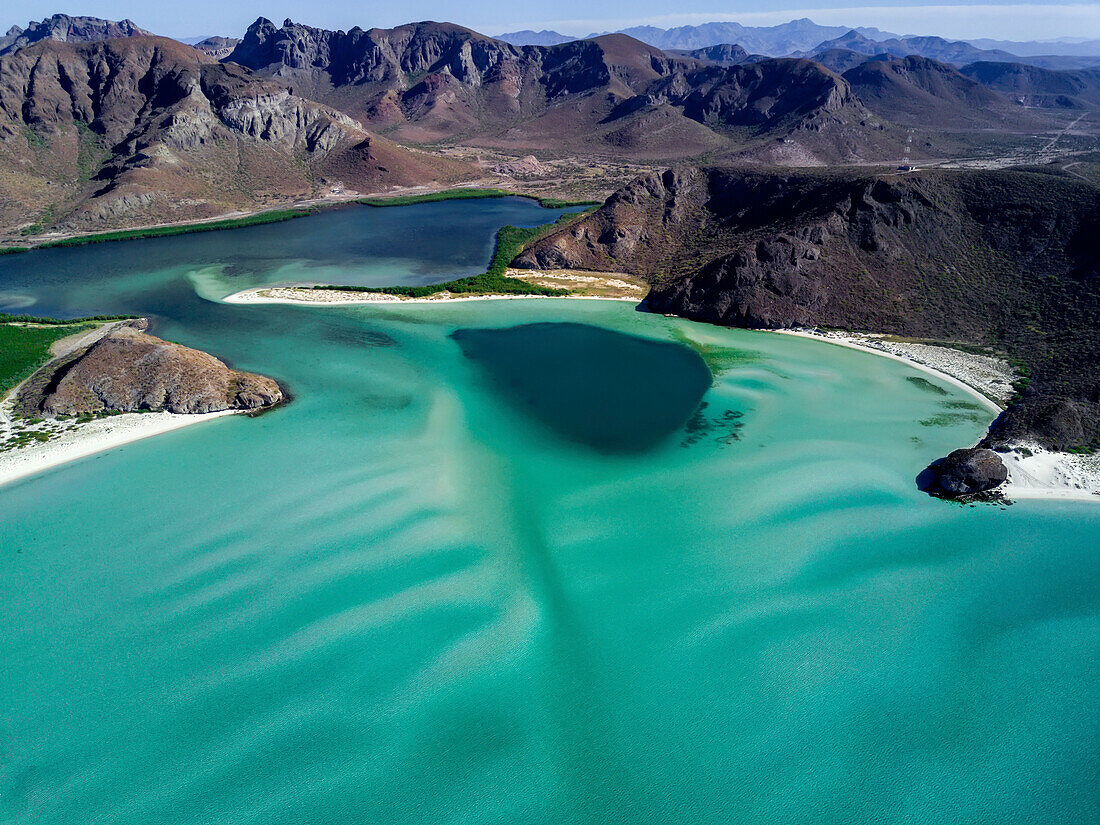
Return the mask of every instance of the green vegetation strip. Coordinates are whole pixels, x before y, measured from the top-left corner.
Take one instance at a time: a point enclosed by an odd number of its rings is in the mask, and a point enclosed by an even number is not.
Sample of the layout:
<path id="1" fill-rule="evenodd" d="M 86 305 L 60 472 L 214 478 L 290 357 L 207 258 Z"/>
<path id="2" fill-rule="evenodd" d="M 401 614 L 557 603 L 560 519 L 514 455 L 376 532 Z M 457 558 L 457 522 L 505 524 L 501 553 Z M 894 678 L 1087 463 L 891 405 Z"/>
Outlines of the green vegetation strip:
<path id="1" fill-rule="evenodd" d="M 383 288 L 356 286 L 323 285 L 312 288 L 336 291 L 388 294 L 413 298 L 428 297 L 445 291 L 454 294 L 512 294 L 554 296 L 559 297 L 569 294 L 569 290 L 541 286 L 505 276 L 504 272 L 512 261 L 530 244 L 566 226 L 587 214 L 587 211 L 562 215 L 553 223 L 526 228 L 505 225 L 497 233 L 494 253 L 487 271 L 479 275 L 437 284 L 422 286 L 396 286 Z"/>
<path id="2" fill-rule="evenodd" d="M 357 199 L 357 203 L 373 207 L 407 206 L 416 204 L 452 200 L 496 198 L 505 197 L 521 197 L 536 200 L 543 208 L 565 208 L 577 206 L 587 206 L 600 205 L 601 201 L 574 201 L 542 197 L 492 188 L 459 188 L 430 193 L 385 197 L 372 197 Z"/>
<path id="3" fill-rule="evenodd" d="M 66 320 L 54 318 L 21 314 L 14 315 L 0 312 L 0 324 L 7 324 L 11 323 L 56 326 L 69 326 L 90 323 L 133 319 L 137 317 L 132 315 L 103 315 L 87 316 Z"/>
<path id="4" fill-rule="evenodd" d="M 31 249 L 28 247 L 4 247 L 0 249 L 0 255 L 15 254 L 29 251 Z"/>
<path id="5" fill-rule="evenodd" d="M 81 324 L 58 326 L 26 326 L 10 324 L 0 324 L 0 397 L 31 375 L 51 358 L 50 347 L 54 342 L 78 331 L 85 325 Z"/>
<path id="6" fill-rule="evenodd" d="M 317 211 L 313 208 L 297 208 L 265 212 L 239 218 L 218 220 L 210 222 L 107 232 L 46 242 L 33 247 L 37 249 L 78 246 L 107 242 L 162 237 L 245 227 L 285 221 L 310 215 Z"/>

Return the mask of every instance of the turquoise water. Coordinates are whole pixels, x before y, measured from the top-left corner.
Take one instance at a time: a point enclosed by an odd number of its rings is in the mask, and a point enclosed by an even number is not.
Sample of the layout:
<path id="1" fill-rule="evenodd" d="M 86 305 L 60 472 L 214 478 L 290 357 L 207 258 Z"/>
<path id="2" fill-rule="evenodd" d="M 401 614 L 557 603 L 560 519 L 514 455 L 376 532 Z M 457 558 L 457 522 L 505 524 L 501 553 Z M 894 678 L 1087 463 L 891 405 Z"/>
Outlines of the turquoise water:
<path id="1" fill-rule="evenodd" d="M 1097 822 L 1100 508 L 1086 503 L 961 507 L 920 495 L 912 479 L 929 460 L 977 438 L 988 418 L 955 389 L 886 359 L 805 340 L 704 326 L 638 312 L 623 303 L 554 300 L 331 308 L 218 304 L 215 298 L 246 286 L 333 268 L 365 282 L 419 282 L 477 271 L 487 260 L 495 225 L 555 217 L 526 202 L 491 201 L 384 210 L 346 210 L 272 227 L 0 258 L 0 292 L 38 312 L 150 312 L 157 333 L 278 378 L 294 393 L 293 404 L 255 419 L 224 418 L 102 454 L 0 489 L 0 815 L 2 823 L 360 823 Z M 442 245 L 400 228 L 438 230 Z"/>

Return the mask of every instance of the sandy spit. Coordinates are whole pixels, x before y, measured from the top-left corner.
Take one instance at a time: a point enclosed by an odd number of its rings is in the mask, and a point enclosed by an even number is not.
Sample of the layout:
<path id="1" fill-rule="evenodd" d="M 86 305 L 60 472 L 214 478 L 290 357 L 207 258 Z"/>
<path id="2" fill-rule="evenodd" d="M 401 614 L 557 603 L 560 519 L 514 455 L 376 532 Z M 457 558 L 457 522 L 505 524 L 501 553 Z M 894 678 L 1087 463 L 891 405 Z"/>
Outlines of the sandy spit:
<path id="1" fill-rule="evenodd" d="M 599 300 L 639 302 L 638 297 L 616 297 L 573 295 L 563 296 L 528 295 L 496 295 L 456 296 L 449 293 L 440 293 L 436 296 L 423 298 L 408 298 L 382 293 L 343 292 L 330 290 L 310 290 L 274 288 L 244 290 L 221 299 L 224 303 L 239 304 L 290 304 L 320 306 L 351 305 L 434 304 L 447 304 L 460 302 L 539 299 L 546 300 Z"/>

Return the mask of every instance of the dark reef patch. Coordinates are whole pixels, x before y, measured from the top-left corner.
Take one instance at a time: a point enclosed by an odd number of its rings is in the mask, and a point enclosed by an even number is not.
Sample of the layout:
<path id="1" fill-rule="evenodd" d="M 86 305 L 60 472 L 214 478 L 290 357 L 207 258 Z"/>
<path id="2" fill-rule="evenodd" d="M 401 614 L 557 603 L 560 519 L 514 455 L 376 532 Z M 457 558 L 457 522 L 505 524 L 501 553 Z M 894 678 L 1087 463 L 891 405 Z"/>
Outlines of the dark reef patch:
<path id="1" fill-rule="evenodd" d="M 711 384 L 712 376 L 701 356 L 688 347 L 574 323 L 538 323 L 499 329 L 459 329 L 451 335 L 466 356 L 481 366 L 506 399 L 561 436 L 603 453 L 630 453 L 648 450 L 685 426 Z"/>

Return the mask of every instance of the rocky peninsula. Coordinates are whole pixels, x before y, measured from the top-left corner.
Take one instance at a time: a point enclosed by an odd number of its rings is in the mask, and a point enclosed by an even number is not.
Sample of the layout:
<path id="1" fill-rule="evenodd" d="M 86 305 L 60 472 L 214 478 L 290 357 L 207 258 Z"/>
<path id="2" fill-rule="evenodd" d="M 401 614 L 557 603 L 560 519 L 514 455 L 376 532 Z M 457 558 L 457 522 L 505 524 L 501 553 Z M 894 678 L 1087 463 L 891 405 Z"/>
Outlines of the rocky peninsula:
<path id="1" fill-rule="evenodd" d="M 255 414 L 283 403 L 286 395 L 275 380 L 261 375 L 234 370 L 212 355 L 149 335 L 147 319 L 106 323 L 93 333 L 78 335 L 72 345 L 55 348 L 55 357 L 12 391 L 0 405 L 0 484 L 120 445 L 221 416 L 242 413 Z"/>

